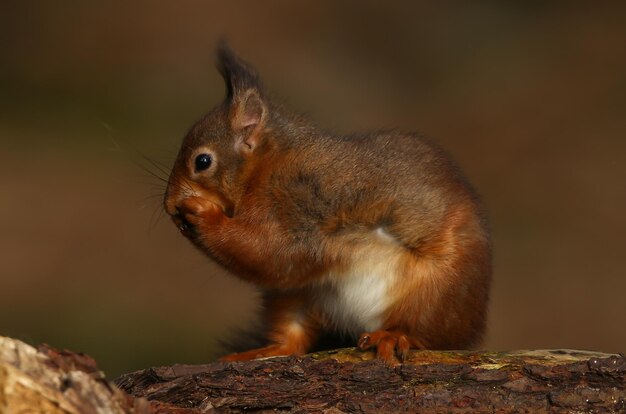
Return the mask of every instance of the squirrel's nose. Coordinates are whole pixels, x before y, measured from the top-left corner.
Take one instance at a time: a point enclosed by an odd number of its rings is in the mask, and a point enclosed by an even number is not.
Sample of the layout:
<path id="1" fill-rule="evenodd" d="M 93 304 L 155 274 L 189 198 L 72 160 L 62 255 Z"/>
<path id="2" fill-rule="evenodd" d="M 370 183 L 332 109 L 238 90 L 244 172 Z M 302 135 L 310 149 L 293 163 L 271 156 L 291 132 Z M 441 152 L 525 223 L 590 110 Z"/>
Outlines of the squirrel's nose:
<path id="1" fill-rule="evenodd" d="M 193 227 L 190 223 L 188 223 L 182 214 L 178 206 L 181 200 L 177 196 L 173 195 L 168 192 L 165 196 L 164 201 L 164 208 L 167 213 L 171 217 L 175 224 L 181 232 L 185 235 L 189 236 L 191 231 Z"/>
<path id="2" fill-rule="evenodd" d="M 179 214 L 178 205 L 178 201 L 176 196 L 172 194 L 168 191 L 167 190 L 164 199 L 164 208 L 167 214 L 171 215 L 169 216 L 174 216 Z"/>

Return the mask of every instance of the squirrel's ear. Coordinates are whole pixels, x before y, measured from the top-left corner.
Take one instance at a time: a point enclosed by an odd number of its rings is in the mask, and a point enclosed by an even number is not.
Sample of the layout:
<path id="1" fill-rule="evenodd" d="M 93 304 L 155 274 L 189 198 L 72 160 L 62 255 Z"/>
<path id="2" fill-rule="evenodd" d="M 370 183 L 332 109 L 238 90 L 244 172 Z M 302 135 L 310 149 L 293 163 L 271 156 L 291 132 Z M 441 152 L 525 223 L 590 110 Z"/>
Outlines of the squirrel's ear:
<path id="1" fill-rule="evenodd" d="M 236 140 L 235 145 L 238 150 L 244 152 L 250 152 L 254 151 L 261 141 L 267 116 L 267 107 L 256 89 L 249 89 L 232 101 L 229 113 L 231 127 L 235 133 Z"/>
<path id="2" fill-rule="evenodd" d="M 227 94 L 226 100 L 231 126 L 235 132 L 241 132 L 236 135 L 240 141 L 236 143 L 237 147 L 244 151 L 253 151 L 259 143 L 262 130 L 267 117 L 267 106 L 262 96 L 262 90 L 257 73 L 248 65 L 239 59 L 223 40 L 219 45 L 217 50 L 218 62 L 218 68 L 226 84 Z"/>

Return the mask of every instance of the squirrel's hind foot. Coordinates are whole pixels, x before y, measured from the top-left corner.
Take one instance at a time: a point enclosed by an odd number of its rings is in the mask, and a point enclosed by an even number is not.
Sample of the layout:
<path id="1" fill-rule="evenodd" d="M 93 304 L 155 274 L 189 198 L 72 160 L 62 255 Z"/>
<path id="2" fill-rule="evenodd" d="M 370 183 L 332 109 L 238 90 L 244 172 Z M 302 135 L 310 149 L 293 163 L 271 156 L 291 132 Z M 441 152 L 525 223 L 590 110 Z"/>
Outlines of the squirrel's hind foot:
<path id="1" fill-rule="evenodd" d="M 362 350 L 366 350 L 375 347 L 376 349 L 376 357 L 381 360 L 390 365 L 395 365 L 398 361 L 403 362 L 408 358 L 410 348 L 425 349 L 422 343 L 418 340 L 410 337 L 402 332 L 396 331 L 379 330 L 373 332 L 361 334 L 357 343 L 357 347 Z"/>

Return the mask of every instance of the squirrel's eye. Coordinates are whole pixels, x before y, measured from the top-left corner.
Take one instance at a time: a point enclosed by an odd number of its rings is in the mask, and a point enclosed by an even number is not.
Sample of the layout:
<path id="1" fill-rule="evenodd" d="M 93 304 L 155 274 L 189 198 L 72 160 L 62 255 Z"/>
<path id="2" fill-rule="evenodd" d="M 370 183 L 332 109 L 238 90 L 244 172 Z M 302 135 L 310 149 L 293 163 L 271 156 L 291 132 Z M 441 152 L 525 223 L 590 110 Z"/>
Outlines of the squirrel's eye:
<path id="1" fill-rule="evenodd" d="M 212 163 L 212 158 L 210 154 L 199 154 L 195 159 L 195 171 L 198 172 L 204 171 L 210 167 Z"/>

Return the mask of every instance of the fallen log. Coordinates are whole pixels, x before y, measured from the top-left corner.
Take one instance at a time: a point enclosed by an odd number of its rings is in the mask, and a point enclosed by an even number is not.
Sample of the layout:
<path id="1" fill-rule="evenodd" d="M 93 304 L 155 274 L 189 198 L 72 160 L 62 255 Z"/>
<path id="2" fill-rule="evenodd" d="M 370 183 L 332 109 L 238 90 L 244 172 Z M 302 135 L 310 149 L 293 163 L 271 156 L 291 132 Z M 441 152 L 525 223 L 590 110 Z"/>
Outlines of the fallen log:
<path id="1" fill-rule="evenodd" d="M 390 366 L 373 359 L 373 353 L 347 349 L 323 352 L 300 357 L 275 358 L 235 363 L 218 362 L 204 365 L 180 365 L 152 368 L 123 375 L 115 381 L 116 387 L 99 372 L 93 360 L 82 354 L 42 347 L 38 350 L 18 341 L 0 337 L 0 412 L 103 413 L 139 413 L 284 412 L 371 413 L 418 412 L 423 413 L 528 412 L 539 413 L 572 412 L 617 413 L 626 411 L 626 362 L 623 355 L 566 350 L 521 351 L 505 353 L 462 351 L 412 351 L 406 363 Z"/>
<path id="2" fill-rule="evenodd" d="M 626 366 L 623 356 L 571 350 L 520 351 L 511 353 L 432 351 L 413 351 L 406 362 L 392 367 L 373 359 L 372 353 L 347 348 L 303 357 L 274 358 L 243 363 L 217 363 L 193 366 L 185 365 L 149 369 L 121 376 L 115 382 L 120 388 L 133 395 L 169 403 L 182 407 L 203 409 L 218 408 L 226 412 L 263 411 L 358 413 L 429 412 L 569 412 L 574 411 L 619 412 L 626 410 L 625 375 Z"/>

